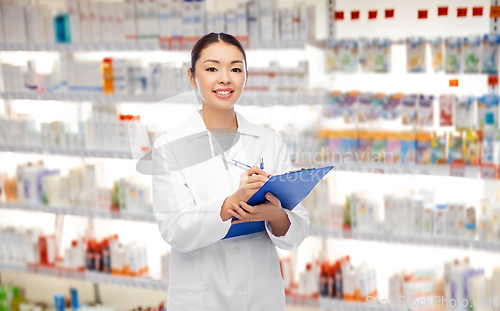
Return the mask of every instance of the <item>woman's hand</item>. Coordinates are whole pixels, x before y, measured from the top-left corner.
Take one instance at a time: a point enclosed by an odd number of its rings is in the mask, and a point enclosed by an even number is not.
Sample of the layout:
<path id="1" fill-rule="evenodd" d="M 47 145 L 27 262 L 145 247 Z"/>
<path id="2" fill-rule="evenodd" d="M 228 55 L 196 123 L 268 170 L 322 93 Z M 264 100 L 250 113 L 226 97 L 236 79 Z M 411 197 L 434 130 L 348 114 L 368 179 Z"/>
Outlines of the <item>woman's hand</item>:
<path id="1" fill-rule="evenodd" d="M 238 219 L 232 221 L 232 224 L 255 221 L 273 221 L 278 220 L 285 214 L 286 214 L 281 206 L 281 203 L 279 199 L 270 193 L 266 193 L 266 197 L 268 201 L 259 205 L 251 206 L 246 203 L 242 201 L 239 202 L 239 205 L 235 203 L 232 204 L 232 208 L 228 210 L 229 214 Z"/>
<path id="2" fill-rule="evenodd" d="M 249 169 L 245 171 L 241 174 L 239 187 L 237 191 L 228 197 L 226 199 L 223 204 L 221 208 L 220 216 L 223 221 L 229 220 L 232 216 L 228 211 L 232 208 L 232 203 L 237 203 L 241 201 L 247 202 L 267 181 L 272 174 L 270 174 L 264 171 L 256 166 L 254 166 Z"/>
<path id="3" fill-rule="evenodd" d="M 246 202 L 267 182 L 269 177 L 273 175 L 268 173 L 256 166 L 254 166 L 249 169 L 245 171 L 241 174 L 239 188 L 234 194 L 236 202 L 242 201 Z"/>

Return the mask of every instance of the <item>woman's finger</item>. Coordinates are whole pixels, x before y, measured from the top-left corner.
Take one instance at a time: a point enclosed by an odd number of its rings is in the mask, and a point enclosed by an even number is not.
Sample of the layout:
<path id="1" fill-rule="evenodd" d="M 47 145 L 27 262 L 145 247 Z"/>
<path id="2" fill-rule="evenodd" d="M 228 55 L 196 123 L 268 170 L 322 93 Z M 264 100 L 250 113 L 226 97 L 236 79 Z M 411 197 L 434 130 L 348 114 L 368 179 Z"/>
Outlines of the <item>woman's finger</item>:
<path id="1" fill-rule="evenodd" d="M 228 209 L 228 213 L 232 216 L 237 218 L 238 219 L 242 219 L 242 216 L 240 215 L 235 211 L 231 209 Z M 233 204 L 234 206 L 234 203 Z"/>
<path id="2" fill-rule="evenodd" d="M 242 208 L 235 203 L 232 204 L 235 211 L 244 219 L 249 219 L 251 218 L 247 212 L 242 209 Z"/>
<path id="3" fill-rule="evenodd" d="M 252 214 L 256 214 L 257 212 L 256 208 L 253 206 L 251 206 L 246 203 L 242 201 L 240 201 L 241 207 L 245 210 Z"/>

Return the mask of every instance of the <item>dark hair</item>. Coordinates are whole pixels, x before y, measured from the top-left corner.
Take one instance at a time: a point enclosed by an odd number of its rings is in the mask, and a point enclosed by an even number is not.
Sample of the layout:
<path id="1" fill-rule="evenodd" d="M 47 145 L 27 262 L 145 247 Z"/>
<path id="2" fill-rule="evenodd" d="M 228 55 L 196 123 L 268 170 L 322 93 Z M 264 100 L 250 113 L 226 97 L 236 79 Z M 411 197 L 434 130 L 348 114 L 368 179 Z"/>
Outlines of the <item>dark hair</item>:
<path id="1" fill-rule="evenodd" d="M 244 50 L 240 42 L 232 35 L 223 32 L 217 33 L 212 32 L 205 35 L 196 42 L 191 52 L 191 71 L 194 76 L 195 72 L 195 65 L 199 58 L 203 49 L 204 49 L 213 43 L 221 42 L 233 45 L 237 47 L 241 52 L 243 54 L 245 70 L 248 76 L 247 66 L 246 55 Z"/>

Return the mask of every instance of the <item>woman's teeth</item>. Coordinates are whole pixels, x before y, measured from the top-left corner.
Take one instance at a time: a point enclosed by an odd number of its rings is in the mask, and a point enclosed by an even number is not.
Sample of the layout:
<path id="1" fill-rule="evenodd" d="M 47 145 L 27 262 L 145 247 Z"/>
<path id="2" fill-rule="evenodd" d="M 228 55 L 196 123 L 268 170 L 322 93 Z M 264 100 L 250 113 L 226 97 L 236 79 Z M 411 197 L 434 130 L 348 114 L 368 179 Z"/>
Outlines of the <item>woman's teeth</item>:
<path id="1" fill-rule="evenodd" d="M 230 91 L 214 91 L 217 93 L 222 95 L 226 95 L 232 92 Z"/>

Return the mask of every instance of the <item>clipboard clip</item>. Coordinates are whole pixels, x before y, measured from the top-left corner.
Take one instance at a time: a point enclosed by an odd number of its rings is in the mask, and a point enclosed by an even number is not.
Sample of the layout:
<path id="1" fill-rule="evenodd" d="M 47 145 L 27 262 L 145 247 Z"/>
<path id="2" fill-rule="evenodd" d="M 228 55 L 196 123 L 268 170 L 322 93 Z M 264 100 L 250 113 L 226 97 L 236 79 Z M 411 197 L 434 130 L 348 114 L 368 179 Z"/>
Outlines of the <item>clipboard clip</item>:
<path id="1" fill-rule="evenodd" d="M 295 171 L 290 171 L 284 174 L 292 173 L 300 171 L 306 170 L 306 168 L 301 168 L 303 169 L 293 170 Z M 314 169 L 316 168 L 312 168 L 310 169 Z"/>

